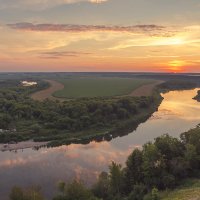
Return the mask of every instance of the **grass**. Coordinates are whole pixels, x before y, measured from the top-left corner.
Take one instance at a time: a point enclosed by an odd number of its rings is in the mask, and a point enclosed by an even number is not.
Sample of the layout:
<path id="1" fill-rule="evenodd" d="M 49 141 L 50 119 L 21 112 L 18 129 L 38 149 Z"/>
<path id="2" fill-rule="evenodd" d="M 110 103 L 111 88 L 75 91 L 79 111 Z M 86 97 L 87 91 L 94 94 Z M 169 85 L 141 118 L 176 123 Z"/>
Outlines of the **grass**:
<path id="1" fill-rule="evenodd" d="M 68 78 L 70 79 L 66 79 L 56 80 L 64 84 L 64 89 L 59 91 L 56 91 L 53 95 L 53 96 L 61 98 L 73 98 L 92 97 L 100 97 L 117 96 L 126 95 L 130 93 L 134 90 L 141 86 L 147 84 L 155 82 L 152 80 L 139 79 L 121 78 Z"/>
<path id="2" fill-rule="evenodd" d="M 200 200 L 200 179 L 190 179 L 186 181 L 184 185 L 183 185 L 177 189 L 173 191 L 166 191 L 162 193 L 161 194 L 161 200 Z"/>

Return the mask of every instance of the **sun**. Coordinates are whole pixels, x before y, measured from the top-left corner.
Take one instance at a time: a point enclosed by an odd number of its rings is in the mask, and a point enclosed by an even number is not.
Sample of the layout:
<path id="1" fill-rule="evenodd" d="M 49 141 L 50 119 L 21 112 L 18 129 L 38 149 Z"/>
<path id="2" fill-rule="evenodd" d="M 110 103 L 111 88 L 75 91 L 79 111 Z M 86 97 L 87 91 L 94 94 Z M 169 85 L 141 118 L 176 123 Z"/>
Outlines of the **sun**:
<path id="1" fill-rule="evenodd" d="M 168 69 L 172 72 L 176 73 L 177 72 L 181 72 L 185 69 L 182 68 L 185 66 L 185 62 L 181 60 L 172 60 L 174 61 L 170 61 L 168 64 Z"/>

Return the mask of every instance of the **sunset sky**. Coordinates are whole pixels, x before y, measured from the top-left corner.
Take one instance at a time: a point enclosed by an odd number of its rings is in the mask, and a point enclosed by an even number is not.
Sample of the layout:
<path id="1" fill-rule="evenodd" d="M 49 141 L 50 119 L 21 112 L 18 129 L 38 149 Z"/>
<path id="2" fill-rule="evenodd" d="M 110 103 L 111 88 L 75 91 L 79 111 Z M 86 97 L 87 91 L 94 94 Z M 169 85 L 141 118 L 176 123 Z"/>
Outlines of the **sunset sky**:
<path id="1" fill-rule="evenodd" d="M 200 0 L 0 0 L 0 71 L 76 71 L 120 71 L 141 72 L 145 71 L 158 72 L 200 72 Z"/>

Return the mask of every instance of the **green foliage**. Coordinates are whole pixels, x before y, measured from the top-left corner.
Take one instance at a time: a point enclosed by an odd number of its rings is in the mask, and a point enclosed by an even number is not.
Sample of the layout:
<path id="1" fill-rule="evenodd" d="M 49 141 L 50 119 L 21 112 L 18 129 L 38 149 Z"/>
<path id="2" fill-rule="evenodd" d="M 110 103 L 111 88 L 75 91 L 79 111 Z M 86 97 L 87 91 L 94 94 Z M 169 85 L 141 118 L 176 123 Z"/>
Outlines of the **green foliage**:
<path id="1" fill-rule="evenodd" d="M 151 197 L 152 195 L 152 200 L 159 200 L 160 199 L 159 196 L 158 189 L 157 188 L 153 188 L 152 190 Z"/>
<path id="2" fill-rule="evenodd" d="M 93 186 L 92 190 L 96 197 L 101 198 L 107 200 L 115 200 L 122 199 L 122 198 L 124 191 L 124 172 L 121 165 L 114 162 L 112 162 L 109 167 L 109 173 L 103 172 L 100 174 L 97 183 Z"/>
<path id="3" fill-rule="evenodd" d="M 123 179 L 123 174 L 122 167 L 121 165 L 114 162 L 113 161 L 109 167 L 110 172 L 109 174 L 110 182 L 111 192 L 114 194 L 120 194 L 122 193 Z"/>
<path id="4" fill-rule="evenodd" d="M 9 129 L 12 119 L 11 119 L 10 115 L 9 115 L 5 113 L 4 114 L 0 114 L 0 129 Z"/>
<path id="5" fill-rule="evenodd" d="M 62 194 L 54 198 L 54 200 L 97 200 L 91 192 L 91 191 L 84 186 L 81 182 L 74 180 L 74 181 L 68 184 L 62 183 L 59 184 L 59 190 L 61 190 Z"/>
<path id="6" fill-rule="evenodd" d="M 144 197 L 146 193 L 146 187 L 142 184 L 138 185 L 134 185 L 133 187 L 133 190 L 132 190 L 127 199 L 128 200 L 142 200 Z"/>
<path id="7" fill-rule="evenodd" d="M 34 133 L 39 133 L 41 128 L 42 127 L 38 124 L 33 124 L 33 126 L 32 124 L 30 128 L 33 132 Z"/>
<path id="8" fill-rule="evenodd" d="M 61 180 L 58 184 L 58 188 L 61 193 L 64 193 L 66 185 L 66 183 L 62 181 Z"/>
<path id="9" fill-rule="evenodd" d="M 13 187 L 13 188 L 10 194 L 10 200 L 23 200 L 24 198 L 24 193 L 21 188 L 17 187 Z"/>
<path id="10" fill-rule="evenodd" d="M 22 189 L 19 187 L 13 187 L 13 188 L 10 195 L 10 200 L 44 200 L 44 198 L 39 188 L 38 187 L 26 189 Z"/>
<path id="11" fill-rule="evenodd" d="M 135 149 L 132 153 L 128 158 L 126 162 L 126 166 L 127 166 L 125 170 L 125 175 L 126 179 L 124 180 L 128 181 L 126 183 L 126 189 L 129 193 L 131 191 L 134 186 L 135 185 L 139 183 L 140 183 L 143 178 L 143 171 L 142 167 L 143 159 L 142 151 L 138 150 L 140 149 Z"/>
<path id="12" fill-rule="evenodd" d="M 147 115 L 154 110 L 150 107 L 155 107 L 161 99 L 157 100 L 157 96 L 145 97 L 113 97 L 85 98 L 63 102 L 59 102 L 47 100 L 41 102 L 32 100 L 28 95 L 34 91 L 46 87 L 42 82 L 38 81 L 38 86 L 28 87 L 24 87 L 14 82 L 13 85 L 8 81 L 4 83 L 6 85 L 5 89 L 0 87 L 0 129 L 7 130 L 7 132 L 3 131 L 0 135 L 0 142 L 18 141 L 30 139 L 34 139 L 38 141 L 62 140 L 62 138 L 70 141 L 70 139 L 80 137 L 75 134 L 76 133 L 92 130 L 94 134 L 97 129 L 104 133 L 102 129 L 111 130 L 115 127 L 130 119 L 137 120 L 141 113 L 145 113 Z M 13 132 L 13 129 L 18 131 Z"/>
<path id="13" fill-rule="evenodd" d="M 93 186 L 92 190 L 95 196 L 96 196 L 100 198 L 107 199 L 110 195 L 110 183 L 109 176 L 107 172 L 102 172 L 99 176 L 97 183 Z"/>
<path id="14" fill-rule="evenodd" d="M 165 167 L 163 156 L 160 152 L 156 145 L 151 143 L 149 143 L 145 145 L 143 151 L 143 165 L 142 163 L 144 177 L 144 181 L 147 186 L 151 188 L 152 187 L 155 185 L 160 185 L 161 183 L 160 184 L 161 178 L 160 180 L 163 171 Z"/>
<path id="15" fill-rule="evenodd" d="M 185 159 L 189 164 L 189 166 L 191 167 L 191 171 L 193 169 L 198 169 L 200 166 L 200 155 L 198 155 L 197 151 L 194 145 L 192 144 L 187 144 L 186 147 L 185 155 Z"/>

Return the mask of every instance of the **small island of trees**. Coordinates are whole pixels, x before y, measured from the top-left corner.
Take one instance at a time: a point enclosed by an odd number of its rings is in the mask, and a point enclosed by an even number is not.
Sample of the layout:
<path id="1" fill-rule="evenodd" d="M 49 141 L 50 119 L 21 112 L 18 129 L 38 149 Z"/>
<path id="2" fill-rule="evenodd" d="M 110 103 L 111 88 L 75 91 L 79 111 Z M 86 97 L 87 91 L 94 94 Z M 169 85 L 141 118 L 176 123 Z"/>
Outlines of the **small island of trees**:
<path id="1" fill-rule="evenodd" d="M 196 100 L 199 102 L 200 102 L 200 89 L 199 91 L 198 89 L 197 94 L 194 98 Z"/>

